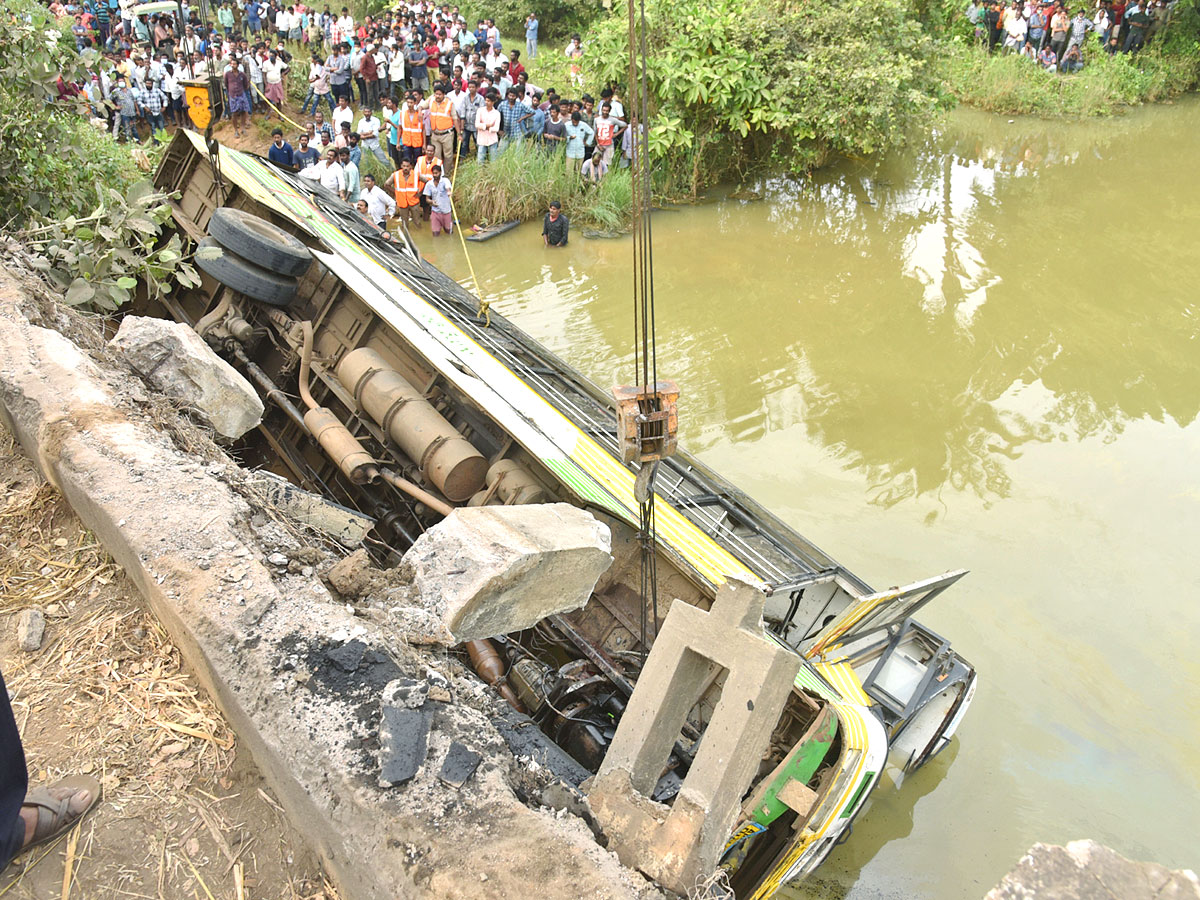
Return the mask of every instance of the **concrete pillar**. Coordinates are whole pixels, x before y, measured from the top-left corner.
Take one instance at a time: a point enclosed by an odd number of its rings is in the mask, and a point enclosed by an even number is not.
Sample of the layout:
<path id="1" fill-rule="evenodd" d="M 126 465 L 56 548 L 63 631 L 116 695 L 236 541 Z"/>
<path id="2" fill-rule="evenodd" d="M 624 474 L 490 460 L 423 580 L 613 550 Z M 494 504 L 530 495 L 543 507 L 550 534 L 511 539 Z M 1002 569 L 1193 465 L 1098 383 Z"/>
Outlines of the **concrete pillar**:
<path id="1" fill-rule="evenodd" d="M 769 639 L 763 632 L 762 617 L 765 596 L 755 585 L 731 580 L 720 588 L 710 612 L 679 602 L 673 602 L 600 770 L 588 792 L 593 811 L 622 862 L 645 873 L 670 890 L 684 895 L 713 870 L 788 697 L 800 666 L 799 657 Z M 695 704 L 714 663 L 727 671 L 721 696 L 689 772 L 671 808 L 649 800 L 690 709 Z"/>

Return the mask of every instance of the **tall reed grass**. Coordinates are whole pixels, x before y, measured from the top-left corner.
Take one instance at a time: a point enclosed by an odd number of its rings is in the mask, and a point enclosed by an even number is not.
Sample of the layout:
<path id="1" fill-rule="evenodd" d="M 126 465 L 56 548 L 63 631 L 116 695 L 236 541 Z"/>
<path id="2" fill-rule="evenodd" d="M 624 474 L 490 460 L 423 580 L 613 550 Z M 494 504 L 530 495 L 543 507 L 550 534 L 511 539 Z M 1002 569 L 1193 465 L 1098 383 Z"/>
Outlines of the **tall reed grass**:
<path id="1" fill-rule="evenodd" d="M 495 223 L 540 218 L 552 200 L 559 200 L 574 225 L 587 225 L 606 230 L 621 230 L 627 225 L 631 212 L 632 199 L 629 170 L 612 167 L 599 185 L 587 183 L 571 166 L 560 151 L 552 152 L 530 140 L 508 147 L 499 158 L 481 165 L 473 159 L 460 160 L 454 187 L 455 205 L 463 221 Z"/>
<path id="2" fill-rule="evenodd" d="M 1026 58 L 1015 55 L 988 54 L 981 48 L 946 44 L 939 65 L 946 86 L 961 102 L 997 113 L 1076 117 L 1111 115 L 1124 107 L 1164 99 L 1194 88 L 1200 80 L 1200 52 L 1159 54 L 1152 47 L 1135 56 L 1120 54 L 1109 56 L 1094 40 L 1087 43 L 1084 70 L 1073 74 L 1051 73 Z"/>

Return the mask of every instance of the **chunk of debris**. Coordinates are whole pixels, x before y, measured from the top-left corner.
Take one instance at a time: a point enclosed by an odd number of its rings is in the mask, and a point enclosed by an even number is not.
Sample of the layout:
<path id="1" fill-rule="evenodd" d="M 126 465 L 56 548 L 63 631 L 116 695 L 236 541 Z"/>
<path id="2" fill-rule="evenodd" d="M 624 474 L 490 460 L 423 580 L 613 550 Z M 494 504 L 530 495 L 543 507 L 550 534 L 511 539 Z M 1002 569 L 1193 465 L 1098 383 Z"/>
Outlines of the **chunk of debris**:
<path id="1" fill-rule="evenodd" d="M 407 679 L 396 679 L 385 687 L 381 700 L 380 743 L 379 759 L 380 767 L 379 785 L 386 788 L 405 783 L 413 778 L 423 765 L 427 751 L 428 734 L 433 714 L 432 708 L 425 703 L 426 695 L 419 690 L 423 685 L 427 693 L 428 685 Z"/>
<path id="2" fill-rule="evenodd" d="M 455 788 L 461 788 L 474 773 L 482 759 L 482 755 L 471 750 L 459 741 L 452 741 L 438 776 L 440 780 L 446 784 Z"/>
<path id="3" fill-rule="evenodd" d="M 260 423 L 264 410 L 263 403 L 250 383 L 213 351 L 194 330 L 184 324 L 150 317 L 126 316 L 109 346 L 120 353 L 157 390 L 192 407 L 223 437 L 236 439 Z"/>
<path id="4" fill-rule="evenodd" d="M 594 817 L 586 796 L 576 787 L 560 779 L 556 779 L 545 786 L 540 793 L 539 799 L 542 805 L 557 811 L 564 811 L 583 820 L 600 841 L 602 846 L 606 846 L 601 827 Z"/>
<path id="5" fill-rule="evenodd" d="M 732 579 L 721 586 L 709 612 L 684 603 L 672 604 L 595 779 L 588 789 L 588 800 L 614 851 L 625 865 L 638 869 L 667 889 L 683 895 L 713 872 L 800 667 L 800 657 L 768 639 L 761 624 L 766 595 L 755 585 Z M 671 808 L 651 799 L 678 732 L 714 663 L 727 670 L 720 702 L 711 719 L 694 760 Z"/>
<path id="6" fill-rule="evenodd" d="M 326 652 L 326 657 L 336 666 L 344 672 L 351 673 L 357 669 L 367 648 L 361 640 L 352 640 L 340 646 Z"/>
<path id="7" fill-rule="evenodd" d="M 22 650 L 28 652 L 35 652 L 41 648 L 45 630 L 45 616 L 39 608 L 27 608 L 20 613 L 17 620 L 17 640 Z"/>
<path id="8" fill-rule="evenodd" d="M 328 571 L 325 577 L 331 587 L 344 597 L 353 598 L 364 596 L 384 586 L 385 580 L 382 572 L 374 567 L 365 549 L 361 548 L 334 564 Z"/>
<path id="9" fill-rule="evenodd" d="M 402 564 L 413 572 L 412 600 L 441 620 L 440 641 L 450 647 L 465 641 L 487 638 L 527 628 L 549 615 L 568 612 L 585 605 L 597 581 L 612 562 L 610 530 L 590 514 L 572 505 L 560 503 L 459 508 L 420 536 L 404 556 Z"/>

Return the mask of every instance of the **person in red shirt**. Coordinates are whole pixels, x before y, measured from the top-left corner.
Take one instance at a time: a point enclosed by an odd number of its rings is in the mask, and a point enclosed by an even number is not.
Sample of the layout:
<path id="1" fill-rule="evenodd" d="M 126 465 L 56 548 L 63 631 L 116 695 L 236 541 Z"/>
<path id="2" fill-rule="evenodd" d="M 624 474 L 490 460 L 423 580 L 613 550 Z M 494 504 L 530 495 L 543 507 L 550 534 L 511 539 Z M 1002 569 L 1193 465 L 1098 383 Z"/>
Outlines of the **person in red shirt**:
<path id="1" fill-rule="evenodd" d="M 425 47 L 425 51 L 428 56 L 426 64 L 428 71 L 427 75 L 429 83 L 432 85 L 440 82 L 440 51 L 436 40 L 433 36 L 431 31 Z"/>
<path id="2" fill-rule="evenodd" d="M 509 76 L 515 83 L 521 74 L 526 71 L 524 66 L 520 62 L 520 51 L 514 48 L 510 54 Z"/>

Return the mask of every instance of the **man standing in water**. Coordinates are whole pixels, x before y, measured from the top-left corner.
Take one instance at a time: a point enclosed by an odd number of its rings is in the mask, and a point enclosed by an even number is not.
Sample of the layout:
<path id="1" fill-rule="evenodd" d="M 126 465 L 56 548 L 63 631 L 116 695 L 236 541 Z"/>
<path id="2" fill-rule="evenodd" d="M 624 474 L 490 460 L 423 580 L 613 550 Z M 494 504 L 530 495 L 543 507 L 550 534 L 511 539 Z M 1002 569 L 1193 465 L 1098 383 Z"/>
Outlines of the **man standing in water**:
<path id="1" fill-rule="evenodd" d="M 548 212 L 544 218 L 542 235 L 545 247 L 565 247 L 568 242 L 569 219 L 561 213 L 561 202 L 555 199 L 549 205 Z"/>

